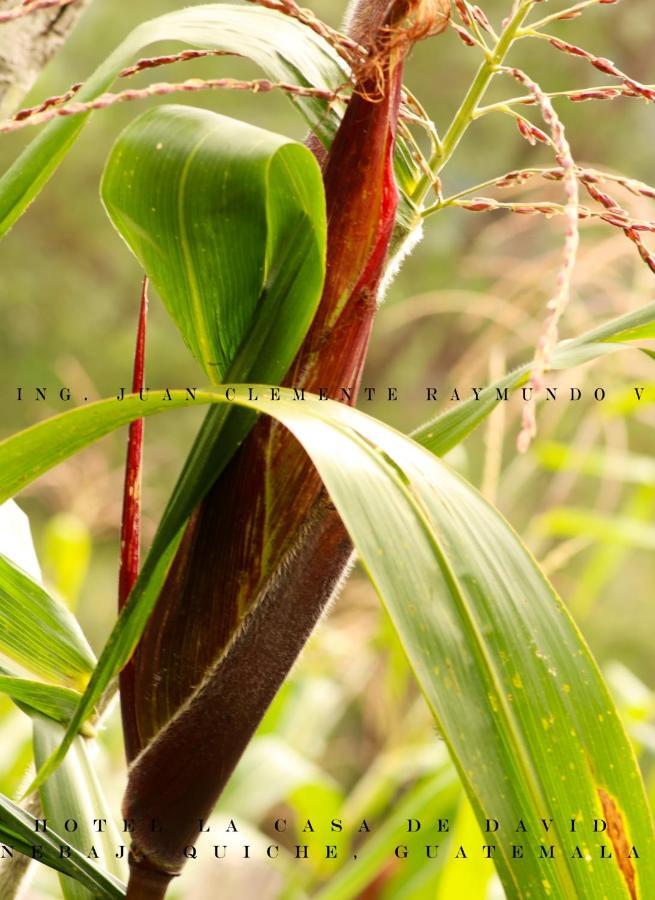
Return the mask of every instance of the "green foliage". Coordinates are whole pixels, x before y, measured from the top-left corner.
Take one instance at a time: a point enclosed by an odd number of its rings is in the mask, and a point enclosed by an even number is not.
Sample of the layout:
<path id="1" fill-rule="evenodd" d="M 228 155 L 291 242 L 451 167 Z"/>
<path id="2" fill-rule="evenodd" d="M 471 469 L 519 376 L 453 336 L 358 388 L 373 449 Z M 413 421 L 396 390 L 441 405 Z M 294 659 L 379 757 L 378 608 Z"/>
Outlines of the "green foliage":
<path id="1" fill-rule="evenodd" d="M 0 554 L 0 652 L 34 674 L 61 685 L 76 688 L 83 687 L 95 665 L 95 659 L 74 617 L 63 604 L 50 597 L 43 588 Z"/>
<path id="2" fill-rule="evenodd" d="M 505 822 L 528 816 L 536 822 L 547 807 L 557 822 L 573 806 L 587 822 L 603 814 L 600 790 L 613 799 L 631 842 L 645 846 L 652 841 L 650 816 L 627 740 L 603 682 L 579 634 L 540 571 L 504 520 L 469 486 L 418 444 L 363 414 L 340 405 L 311 398 L 299 402 L 286 390 L 273 408 L 265 401 L 236 400 L 245 406 L 274 415 L 295 433 L 313 460 L 359 552 L 363 564 L 390 613 L 412 665 L 478 813 L 491 811 Z M 621 897 L 627 890 L 618 866 L 589 871 L 561 856 L 554 861 L 525 860 L 520 889 L 537 891 L 545 877 L 563 895 L 587 893 L 601 885 L 604 892 Z M 85 697 L 69 729 L 69 741 L 100 691 L 129 656 L 147 614 L 133 595 L 118 623 Z M 71 412 L 31 429 L 31 452 L 39 459 L 47 437 L 66 444 L 74 419 L 94 422 L 86 436 L 101 433 L 126 416 L 126 402 L 138 416 L 138 401 L 108 401 Z M 498 871 L 509 890 L 517 877 L 511 865 L 511 835 L 498 834 Z M 65 741 L 41 771 L 41 779 L 61 759 Z M 224 395 L 211 398 L 226 403 Z"/>
<path id="3" fill-rule="evenodd" d="M 0 692 L 10 697 L 30 714 L 34 712 L 40 713 L 58 722 L 65 724 L 69 721 L 82 696 L 78 692 L 64 687 L 48 684 L 30 679 L 16 677 L 3 672 L 0 676 Z"/>
<path id="4" fill-rule="evenodd" d="M 303 145 L 226 117 L 187 107 L 172 106 L 154 109 L 136 119 L 121 136 L 112 150 L 103 179 L 102 196 L 110 217 L 154 284 L 191 350 L 211 382 L 282 379 L 312 319 L 323 284 L 326 232 L 322 180 L 314 155 Z"/>
<path id="5" fill-rule="evenodd" d="M 74 832 L 67 834 L 67 843 L 78 850 L 87 857 L 97 854 L 102 861 L 107 875 L 117 878 L 125 877 L 125 862 L 116 858 L 117 849 L 121 842 L 107 802 L 89 759 L 86 740 L 79 735 L 75 740 L 63 764 L 41 788 L 40 797 L 45 816 L 55 821 L 59 818 L 62 810 L 66 810 L 66 817 L 74 819 L 79 825 Z M 33 719 L 34 745 L 34 755 L 37 766 L 52 753 L 61 741 L 64 731 L 60 724 L 38 716 Z M 92 900 L 97 894 L 84 885 L 61 876 L 60 880 L 65 900 Z M 102 830 L 94 829 L 93 820 L 105 820 Z"/>
<path id="6" fill-rule="evenodd" d="M 243 55 L 257 63 L 273 81 L 288 81 L 335 90 L 346 79 L 343 64 L 328 44 L 295 20 L 265 9 L 225 4 L 216 4 L 182 9 L 144 23 L 137 27 L 85 83 L 77 98 L 82 102 L 99 96 L 110 87 L 122 69 L 134 61 L 148 46 L 163 41 L 174 41 L 193 46 Z M 54 121 L 33 141 L 0 179 L 0 236 L 6 233 L 34 199 L 76 141 L 89 114 Z M 297 104 L 310 123 L 320 129 L 326 118 L 326 103 L 310 97 L 297 99 Z"/>
<path id="7" fill-rule="evenodd" d="M 0 841 L 5 844 L 28 856 L 32 855 L 32 849 L 37 833 L 42 851 L 41 861 L 47 865 L 84 886 L 94 896 L 117 900 L 125 896 L 125 886 L 112 875 L 104 872 L 94 863 L 73 847 L 70 857 L 62 857 L 59 848 L 69 842 L 50 828 L 37 831 L 35 818 L 23 810 L 6 797 L 0 795 Z"/>
<path id="8" fill-rule="evenodd" d="M 111 154 L 102 192 L 112 220 L 154 282 L 193 353 L 217 389 L 198 392 L 196 403 L 210 403 L 210 411 L 170 502 L 132 597 L 96 665 L 78 628 L 34 582 L 4 577 L 10 638 L 1 649 L 33 673 L 59 683 L 48 685 L 9 673 L 0 675 L 0 687 L 34 718 L 36 756 L 43 799 L 47 809 L 67 808 L 84 817 L 88 799 L 102 806 L 79 734 L 104 690 L 129 657 L 155 603 L 187 516 L 261 412 L 274 413 L 297 435 L 314 460 L 385 604 L 478 814 L 496 814 L 504 820 L 569 815 L 573 806 L 586 822 L 608 813 L 601 798 L 609 797 L 629 842 L 652 846 L 652 829 L 636 764 L 602 680 L 581 637 L 517 536 L 477 493 L 419 445 L 439 456 L 458 445 L 496 407 L 498 393 L 526 385 L 531 366 L 523 366 L 413 434 L 414 442 L 363 415 L 311 399 L 299 405 L 284 391 L 280 403 L 225 401 L 219 382 L 281 381 L 311 319 L 322 283 L 325 233 L 319 172 L 308 152 L 298 145 L 214 114 L 173 107 L 149 112 L 126 129 Z M 270 78 L 335 88 L 346 79 L 346 68 L 325 42 L 295 21 L 266 10 L 225 5 L 182 10 L 140 26 L 84 86 L 78 99 L 98 97 L 143 47 L 163 39 L 238 52 L 256 61 Z M 192 405 L 182 392 L 169 397 L 104 401 L 42 423 L 0 445 L 3 496 L 9 496 L 52 466 L 117 427 L 139 417 Z M 553 891 L 556 896 L 629 895 L 619 867 L 528 861 L 515 871 L 506 834 L 500 835 L 498 868 L 509 896 Z M 266 800 L 288 798 L 299 815 L 310 802 L 322 809 L 342 799 L 333 779 L 274 735 L 263 734 L 251 745 L 239 775 L 250 782 L 264 755 L 278 777 Z M 73 144 L 87 116 L 60 120 L 44 131 L 0 181 L 0 233 L 16 221 Z M 653 305 L 557 347 L 550 368 L 567 368 L 655 336 Z M 478 104 L 532 5 L 524 1 L 492 47 L 442 142 L 433 146 L 432 174 L 441 170 L 478 112 Z M 541 521 L 554 533 L 652 547 L 652 534 L 641 520 L 556 509 Z M 408 865 L 383 888 L 396 900 L 465 893 L 488 883 L 488 873 Z M 649 459 L 583 453 L 555 445 L 539 449 L 543 466 L 649 484 Z M 358 861 L 346 864 L 318 897 L 345 900 L 363 891 L 384 865 L 391 825 L 366 843 Z M 407 794 L 399 811 L 429 817 L 455 805 L 452 771 L 421 779 Z M 313 98 L 295 98 L 307 120 L 328 145 L 340 112 Z M 415 163 L 403 142 L 395 160 L 401 188 L 421 200 L 432 178 L 426 173 L 417 179 Z M 73 856 L 72 871 L 87 888 L 118 897 L 117 888 Z M 452 840 L 475 841 L 476 826 L 468 804 L 461 807 Z M 44 614 L 55 640 L 33 655 L 47 632 L 19 618 L 24 599 L 32 616 Z M 22 813 L 8 804 L 4 811 L 12 843 L 21 847 Z M 381 778 L 377 803 L 388 801 L 397 781 Z M 87 890 L 64 884 L 66 897 L 89 897 Z M 648 859 L 641 866 L 642 885 L 654 875 Z M 251 799 L 253 816 L 263 811 L 261 795 Z M 82 690 L 92 674 L 83 698 L 64 683 Z M 68 727 L 39 718 L 36 710 Z M 237 778 L 232 790 L 244 796 Z"/>

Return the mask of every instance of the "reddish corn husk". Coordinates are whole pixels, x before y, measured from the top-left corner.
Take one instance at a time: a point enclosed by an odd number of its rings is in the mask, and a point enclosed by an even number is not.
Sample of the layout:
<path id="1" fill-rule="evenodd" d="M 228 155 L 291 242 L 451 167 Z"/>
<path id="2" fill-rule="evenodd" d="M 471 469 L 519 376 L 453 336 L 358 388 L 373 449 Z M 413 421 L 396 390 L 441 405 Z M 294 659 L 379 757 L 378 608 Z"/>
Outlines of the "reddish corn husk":
<path id="1" fill-rule="evenodd" d="M 351 544 L 308 458 L 292 436 L 270 420 L 261 419 L 192 518 L 151 621 L 134 658 L 136 686 L 132 752 L 145 747 L 132 766 L 123 814 L 136 820 L 131 864 L 142 883 L 149 869 L 177 873 L 183 863 L 182 848 L 197 838 L 198 819 L 207 817 L 265 711 L 330 598 L 351 555 Z M 371 22 L 371 6 L 377 9 L 373 62 L 364 66 L 324 169 L 328 222 L 327 278 L 318 312 L 286 380 L 288 385 L 314 392 L 324 389 L 333 397 L 343 385 L 350 388 L 353 403 L 359 386 L 397 206 L 392 160 L 404 56 L 415 39 L 444 28 L 448 17 L 443 0 L 392 3 L 385 18 L 386 4 L 365 4 L 365 14 Z M 170 820 L 171 828 L 155 834 L 147 826 L 150 819 Z M 362 16 L 354 16 L 354 35 L 362 42 Z"/>

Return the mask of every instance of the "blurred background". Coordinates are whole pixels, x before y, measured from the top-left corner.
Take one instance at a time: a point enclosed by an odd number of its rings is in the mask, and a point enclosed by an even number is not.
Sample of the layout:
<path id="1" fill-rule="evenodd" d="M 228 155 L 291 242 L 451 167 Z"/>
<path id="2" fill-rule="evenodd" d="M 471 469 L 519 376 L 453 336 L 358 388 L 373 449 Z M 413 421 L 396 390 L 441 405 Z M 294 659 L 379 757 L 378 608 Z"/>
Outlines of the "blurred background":
<path id="1" fill-rule="evenodd" d="M 220 804 L 219 823 L 231 812 L 247 825 L 253 846 L 267 846 L 274 813 L 301 824 L 309 814 L 325 823 L 338 811 L 351 822 L 369 815 L 378 825 L 371 835 L 342 835 L 350 862 L 340 866 L 316 858 L 299 867 L 283 852 L 276 864 L 194 861 L 174 887 L 177 897 L 213 898 L 218 871 L 226 897 L 423 898 L 500 896 L 490 863 L 464 868 L 416 857 L 391 865 L 384 822 L 403 814 L 456 820 L 455 845 L 477 828 L 385 614 L 363 576 L 356 570 L 343 595 L 323 622 L 278 698 Z M 655 660 L 651 638 L 655 630 L 655 549 L 654 362 L 644 354 L 629 351 L 549 380 L 549 384 L 580 387 L 583 400 L 542 404 L 537 441 L 524 457 L 515 452 L 521 404 L 502 404 L 488 421 L 449 460 L 500 508 L 533 551 L 573 613 L 608 678 L 638 752 L 651 796 L 655 796 Z M 96 113 L 58 173 L 0 247 L 2 327 L 0 370 L 2 436 L 61 410 L 60 402 L 15 402 L 16 387 L 70 386 L 75 396 L 104 397 L 129 383 L 140 288 L 140 268 L 113 231 L 99 201 L 98 185 L 105 158 L 118 131 L 146 106 L 139 102 Z M 406 431 L 445 408 L 425 400 L 426 386 L 437 387 L 441 396 L 483 385 L 530 356 L 541 332 L 561 255 L 562 220 L 446 209 L 427 220 L 424 237 L 392 286 L 377 320 L 364 385 L 398 387 L 399 401 L 362 404 L 363 409 Z M 118 432 L 53 471 L 21 495 L 48 584 L 74 608 L 94 648 L 100 649 L 114 621 L 123 458 L 126 434 Z M 585 223 L 573 299 L 561 331 L 567 337 L 653 300 L 655 279 L 620 230 Z M 599 103 L 558 103 L 577 162 L 654 182 L 655 108 L 628 98 Z M 549 30 L 604 57 L 647 84 L 655 81 L 655 23 L 648 0 L 627 0 L 622 5 L 591 8 L 582 19 L 558 23 Z M 143 0 L 133 6 L 95 0 L 70 40 L 39 81 L 26 106 L 85 78 L 137 23 L 178 6 L 169 0 Z M 471 128 L 443 175 L 446 195 L 523 166 L 554 164 L 547 149 L 522 140 L 511 117 L 489 114 Z M 480 57 L 451 31 L 415 48 L 406 81 L 443 132 L 470 82 Z M 201 409 L 147 420 L 145 453 L 144 538 L 148 541 L 203 414 Z M 202 385 L 201 374 L 155 296 L 151 301 L 146 372 L 150 386 Z M 206 93 L 174 100 L 211 108 L 302 139 L 304 125 L 284 96 Z M 511 57 L 550 91 L 609 83 L 590 66 L 538 41 L 523 41 Z M 3 699 L 0 703 L 0 790 L 15 798 L 30 763 L 29 720 Z M 114 711 L 102 735 L 98 766 L 113 805 L 118 810 L 125 777 L 118 716 Z M 203 76 L 257 77 L 254 68 L 243 61 L 215 59 L 179 64 L 133 82 Z M 562 199 L 561 184 L 537 183 L 496 194 L 501 199 Z M 36 132 L 29 128 L 0 140 L 0 166 L 6 167 Z M 28 895 L 35 898 L 59 897 L 56 877 L 40 869 Z M 654 218 L 654 205 L 617 190 L 615 195 L 639 217 Z M 313 0 L 313 11 L 336 26 L 341 3 Z M 483 8 L 496 27 L 508 12 L 508 2 L 485 0 Z M 500 79 L 489 94 L 492 99 L 519 93 Z M 292 828 L 279 844 L 291 847 L 299 841 Z M 645 399 L 635 404 L 633 385 L 647 387 Z M 590 398 L 597 385 L 607 392 L 603 403 Z"/>

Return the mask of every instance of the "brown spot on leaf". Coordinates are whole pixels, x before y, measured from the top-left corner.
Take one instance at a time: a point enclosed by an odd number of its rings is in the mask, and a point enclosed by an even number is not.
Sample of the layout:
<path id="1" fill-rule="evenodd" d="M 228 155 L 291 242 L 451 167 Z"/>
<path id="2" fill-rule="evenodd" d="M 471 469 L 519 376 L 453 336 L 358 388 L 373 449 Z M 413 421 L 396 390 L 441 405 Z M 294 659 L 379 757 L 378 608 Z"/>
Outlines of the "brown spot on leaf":
<path id="1" fill-rule="evenodd" d="M 598 788 L 597 792 L 601 801 L 605 820 L 607 824 L 607 829 L 614 851 L 614 858 L 626 883 L 631 899 L 637 900 L 636 879 L 634 866 L 628 857 L 630 846 L 624 827 L 622 815 L 618 807 L 611 796 L 602 788 Z"/>

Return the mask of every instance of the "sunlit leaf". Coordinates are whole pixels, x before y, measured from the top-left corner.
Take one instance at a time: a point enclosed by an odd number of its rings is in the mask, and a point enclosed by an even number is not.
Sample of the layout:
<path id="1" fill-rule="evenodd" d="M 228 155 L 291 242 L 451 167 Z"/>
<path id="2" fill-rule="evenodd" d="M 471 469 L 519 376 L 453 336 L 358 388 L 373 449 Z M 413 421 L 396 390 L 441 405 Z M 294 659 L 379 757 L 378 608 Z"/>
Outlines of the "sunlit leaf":
<path id="1" fill-rule="evenodd" d="M 41 582 L 42 578 L 41 571 L 34 546 L 28 517 L 13 500 L 9 499 L 0 504 L 0 553 L 34 580 Z"/>
<path id="2" fill-rule="evenodd" d="M 433 823 L 439 818 L 447 817 L 453 809 L 458 795 L 458 787 L 451 771 L 441 771 L 435 776 L 421 779 L 410 787 L 401 800 L 394 805 L 393 814 L 377 827 L 357 851 L 356 856 L 343 865 L 314 896 L 315 900 L 350 900 L 354 897 L 366 896 L 365 889 L 382 873 L 389 875 L 390 848 L 408 846 L 410 838 L 407 832 L 407 819 L 413 818 L 423 822 Z M 425 850 L 422 845 L 420 857 L 416 853 L 401 862 L 410 864 L 405 868 L 412 868 L 412 860 L 426 873 L 432 882 L 432 891 L 429 884 L 425 886 L 425 897 L 434 896 L 435 881 L 441 867 L 446 861 L 445 854 L 426 865 Z M 425 838 L 420 838 L 421 845 L 426 844 Z"/>
<path id="3" fill-rule="evenodd" d="M 465 848 L 467 858 L 465 863 L 445 866 L 441 873 L 435 900 L 450 900 L 454 897 L 475 897 L 484 898 L 488 896 L 489 883 L 496 876 L 492 859 L 484 856 L 483 852 L 472 852 L 471 848 L 479 849 L 484 845 L 492 845 L 495 839 L 494 832 L 483 834 L 468 800 L 463 798 L 452 827 L 451 842 L 452 853 L 448 854 L 452 857 L 460 846 Z"/>
<path id="4" fill-rule="evenodd" d="M 63 604 L 50 597 L 42 587 L 14 565 L 5 556 L 0 555 L 0 653 L 33 674 L 66 686 L 79 687 L 84 685 L 95 664 L 95 659 L 75 618 Z"/>
<path id="5" fill-rule="evenodd" d="M 63 687 L 48 684 L 30 679 L 21 678 L 7 673 L 0 669 L 0 693 L 5 693 L 21 706 L 27 713 L 37 712 L 63 724 L 67 724 L 81 698 L 79 692 Z"/>

